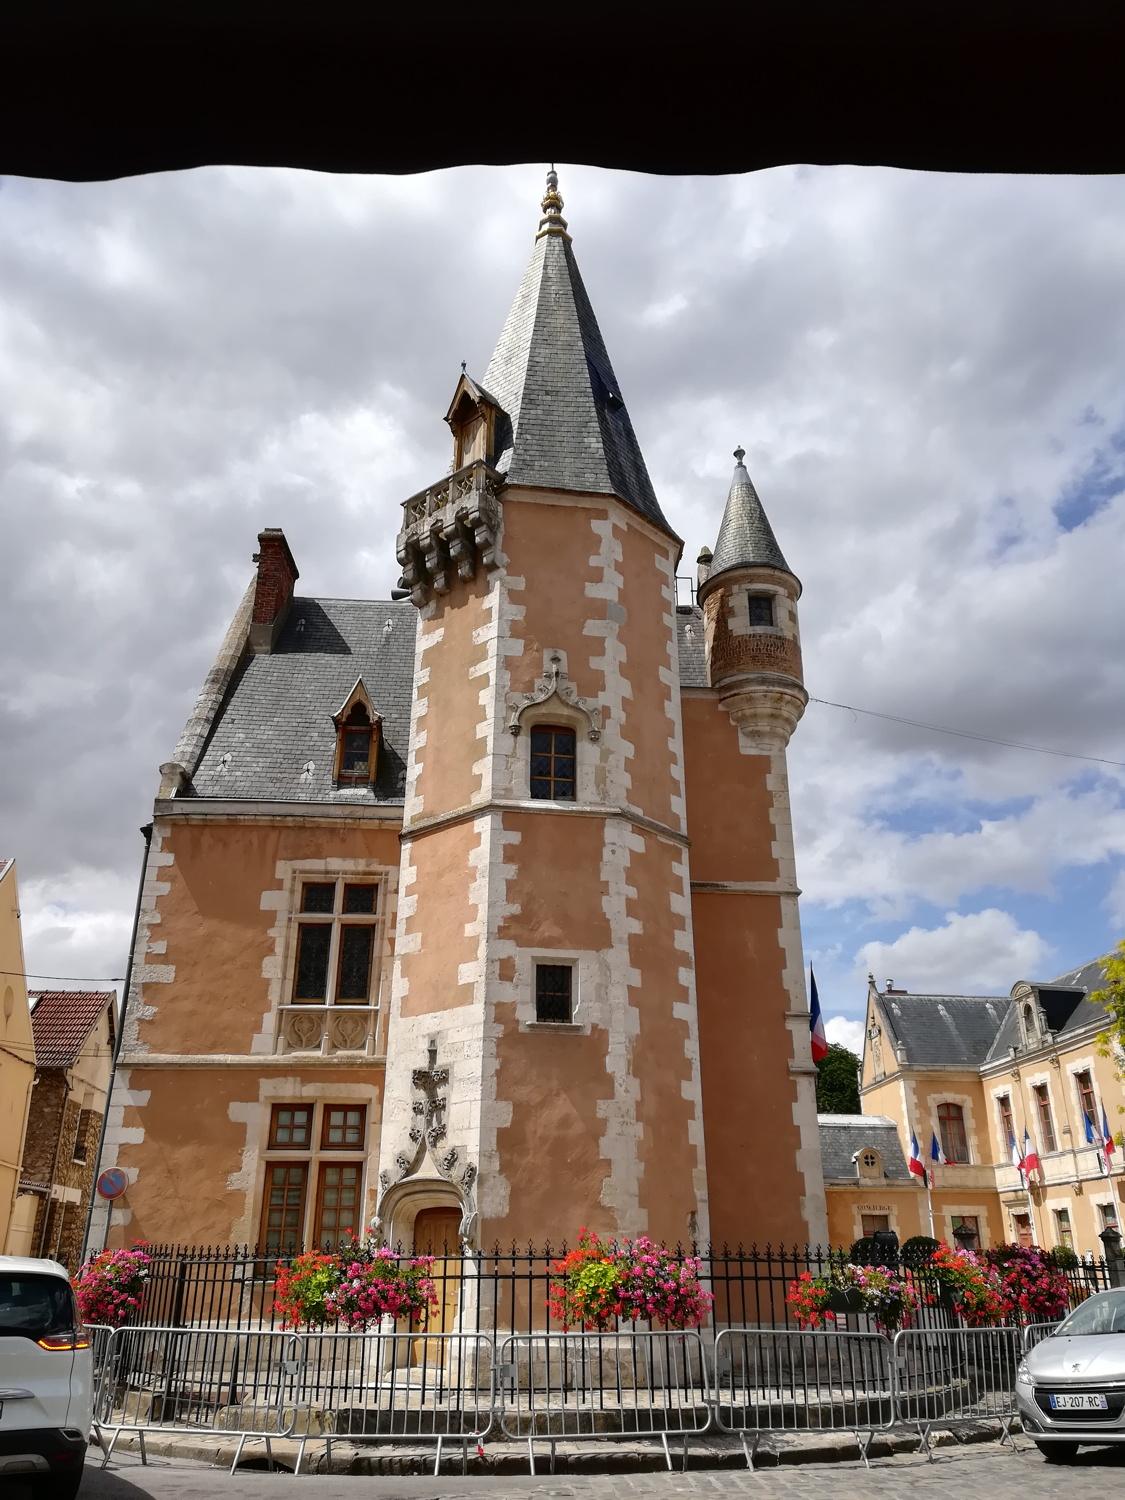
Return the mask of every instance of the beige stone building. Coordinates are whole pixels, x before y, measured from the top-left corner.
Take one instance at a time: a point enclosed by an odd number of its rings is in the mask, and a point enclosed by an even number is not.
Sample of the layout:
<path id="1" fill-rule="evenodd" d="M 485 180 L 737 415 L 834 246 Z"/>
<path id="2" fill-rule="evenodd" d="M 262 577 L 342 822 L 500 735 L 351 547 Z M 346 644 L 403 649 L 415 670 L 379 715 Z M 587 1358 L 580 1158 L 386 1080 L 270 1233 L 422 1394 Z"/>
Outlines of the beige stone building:
<path id="1" fill-rule="evenodd" d="M 683 546 L 664 516 L 580 273 L 553 172 L 523 279 L 483 377 L 452 377 L 450 469 L 404 500 L 397 549 L 403 580 L 389 601 L 297 595 L 299 543 L 263 529 L 255 574 L 173 756 L 161 771 L 103 1165 L 123 1168 L 129 1187 L 111 1214 L 100 1204 L 92 1239 L 256 1243 L 267 1251 L 337 1241 L 369 1225 L 401 1244 L 557 1242 L 585 1225 L 607 1233 L 791 1244 L 826 1235 L 785 750 L 805 706 L 797 608 L 800 590 L 738 451 L 715 550 L 703 549 L 694 593 L 678 575 Z"/>
<path id="2" fill-rule="evenodd" d="M 15 861 L 0 858 L 0 1250 L 12 1251 L 13 1215 L 16 1211 L 26 1124 L 35 1077 L 35 1056 L 26 980 Z M 15 1219 L 17 1231 L 21 1220 Z"/>
<path id="3" fill-rule="evenodd" d="M 928 1231 L 926 1194 L 904 1172 L 913 1130 L 929 1167 L 932 1136 L 937 1138 L 949 1163 L 934 1170 L 933 1204 L 936 1236 L 952 1243 L 958 1231 L 980 1246 L 1007 1241 L 1069 1247 L 1080 1255 L 1101 1256 L 1100 1231 L 1121 1221 L 1122 1178 L 1121 1117 L 1124 1100 L 1119 1057 L 1103 1056 L 1097 1044 L 1106 1031 L 1106 1013 L 1089 996 L 1105 983 L 1100 959 L 1049 982 L 1018 981 L 1008 997 L 918 994 L 869 982 L 861 1081 L 862 1117 L 842 1117 L 853 1152 L 825 1144 L 828 1220 L 833 1243 L 845 1243 L 875 1228 L 891 1228 L 903 1238 Z M 1027 1185 L 1012 1162 L 1012 1141 L 1022 1147 L 1025 1129 L 1042 1163 Z M 1103 1111 L 1118 1144 L 1107 1175 L 1100 1146 Z M 822 1142 L 844 1128 L 826 1126 L 822 1117 Z M 1087 1140 L 1086 1119 L 1095 1138 Z"/>

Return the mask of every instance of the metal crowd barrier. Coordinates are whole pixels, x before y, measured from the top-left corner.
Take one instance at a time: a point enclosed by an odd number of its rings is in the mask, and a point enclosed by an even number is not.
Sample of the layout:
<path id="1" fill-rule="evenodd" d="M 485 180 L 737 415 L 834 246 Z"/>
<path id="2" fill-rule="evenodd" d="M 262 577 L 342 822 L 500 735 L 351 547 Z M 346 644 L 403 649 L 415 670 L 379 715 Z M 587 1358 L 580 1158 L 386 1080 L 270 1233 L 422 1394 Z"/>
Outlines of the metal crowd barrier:
<path id="1" fill-rule="evenodd" d="M 107 1465 L 122 1431 L 137 1433 L 143 1463 L 147 1463 L 145 1432 L 172 1431 L 237 1436 L 238 1442 L 232 1473 L 249 1438 L 263 1438 L 272 1468 L 272 1439 L 292 1436 L 297 1419 L 294 1391 L 301 1364 L 299 1335 L 291 1333 L 160 1327 L 126 1327 L 115 1330 L 105 1352 L 95 1396 L 94 1427 Z M 103 1437 L 107 1431 L 113 1433 L 107 1446 Z"/>
<path id="2" fill-rule="evenodd" d="M 1051 1322 L 1042 1322 L 1029 1324 L 1024 1327 L 1022 1333 L 1022 1352 L 1026 1354 L 1045 1338 L 1052 1336 L 1060 1325 L 1061 1319 Z"/>
<path id="3" fill-rule="evenodd" d="M 668 1468 L 672 1468 L 669 1438 L 681 1439 L 686 1468 L 689 1437 L 707 1432 L 711 1421 L 711 1400 L 704 1347 L 698 1330 L 680 1332 L 550 1333 L 509 1335 L 502 1341 L 499 1358 L 500 1424 L 506 1437 L 527 1442 L 530 1473 L 535 1474 L 535 1440 L 549 1444 L 552 1473 L 558 1440 L 644 1436 L 660 1438 Z"/>
<path id="4" fill-rule="evenodd" d="M 329 1460 L 333 1441 L 436 1443 L 434 1473 L 439 1474 L 445 1444 L 461 1445 L 463 1472 L 467 1472 L 469 1443 L 479 1446 L 492 1427 L 495 1400 L 493 1340 L 486 1334 L 413 1334 L 389 1332 L 333 1333 L 303 1334 L 300 1373 L 293 1390 L 301 1415 L 296 1473 L 300 1473 L 308 1441 L 324 1440 Z"/>
<path id="5" fill-rule="evenodd" d="M 869 1467 L 869 1450 L 876 1432 L 889 1430 L 896 1422 L 892 1344 L 884 1334 L 868 1332 L 820 1332 L 734 1327 L 721 1330 L 715 1341 L 714 1412 L 718 1429 L 738 1435 L 750 1470 L 763 1434 L 801 1430 L 854 1432 L 865 1467 Z"/>
<path id="6" fill-rule="evenodd" d="M 912 1329 L 901 1331 L 894 1338 L 895 1411 L 900 1424 L 917 1429 L 920 1449 L 930 1453 L 930 1434 L 935 1427 L 956 1431 L 960 1426 L 980 1421 L 999 1421 L 1002 1441 L 1011 1440 L 1011 1425 L 1016 1416 L 1014 1388 L 1016 1372 L 1021 1354 L 1021 1336 L 1019 1328 L 1007 1326 L 934 1330 Z"/>

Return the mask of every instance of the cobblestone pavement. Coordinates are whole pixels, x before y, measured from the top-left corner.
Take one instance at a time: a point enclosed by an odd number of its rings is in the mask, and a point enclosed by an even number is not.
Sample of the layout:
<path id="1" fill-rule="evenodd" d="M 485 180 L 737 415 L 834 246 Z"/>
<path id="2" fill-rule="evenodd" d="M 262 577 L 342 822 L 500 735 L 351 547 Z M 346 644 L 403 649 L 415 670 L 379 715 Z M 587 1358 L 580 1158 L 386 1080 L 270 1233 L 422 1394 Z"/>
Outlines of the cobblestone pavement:
<path id="1" fill-rule="evenodd" d="M 1024 1441 L 1017 1452 L 994 1443 L 939 1451 L 931 1464 L 922 1456 L 907 1455 L 877 1460 L 868 1472 L 858 1463 L 784 1465 L 752 1474 L 738 1470 L 586 1476 L 502 1476 L 442 1477 L 311 1476 L 241 1472 L 235 1476 L 183 1460 L 154 1459 L 146 1469 L 129 1456 L 106 1471 L 88 1469 L 78 1500 L 215 1500 L 224 1494 L 238 1500 L 283 1500 L 299 1487 L 306 1500 L 514 1500 L 673 1500 L 677 1497 L 747 1496 L 759 1500 L 899 1500 L 907 1489 L 912 1500 L 949 1500 L 950 1492 L 967 1492 L 994 1500 L 1053 1500 L 1063 1490 L 1069 1500 L 1105 1500 L 1106 1494 L 1125 1493 L 1125 1447 L 1082 1450 L 1074 1466 L 1049 1465 Z"/>

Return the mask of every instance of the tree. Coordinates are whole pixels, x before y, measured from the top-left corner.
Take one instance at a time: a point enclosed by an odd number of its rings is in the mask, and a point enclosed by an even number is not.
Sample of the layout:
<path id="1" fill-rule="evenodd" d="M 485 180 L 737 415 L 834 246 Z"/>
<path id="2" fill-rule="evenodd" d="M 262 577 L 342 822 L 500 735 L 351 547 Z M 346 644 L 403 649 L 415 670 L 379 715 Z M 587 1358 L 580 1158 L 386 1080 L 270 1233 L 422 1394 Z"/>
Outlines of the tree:
<path id="1" fill-rule="evenodd" d="M 1115 950 L 1102 961 L 1107 984 L 1104 988 L 1091 992 L 1090 999 L 1104 1007 L 1109 1019 L 1108 1029 L 1099 1039 L 1099 1052 L 1113 1060 L 1121 1077 L 1125 1078 L 1125 1068 L 1122 1064 L 1122 1055 L 1125 1051 L 1125 940 L 1121 940 Z"/>
<path id="2" fill-rule="evenodd" d="M 831 1043 L 827 1054 L 817 1066 L 816 1097 L 818 1113 L 859 1114 L 860 1108 L 858 1072 L 861 1060 L 849 1049 L 839 1044 Z"/>

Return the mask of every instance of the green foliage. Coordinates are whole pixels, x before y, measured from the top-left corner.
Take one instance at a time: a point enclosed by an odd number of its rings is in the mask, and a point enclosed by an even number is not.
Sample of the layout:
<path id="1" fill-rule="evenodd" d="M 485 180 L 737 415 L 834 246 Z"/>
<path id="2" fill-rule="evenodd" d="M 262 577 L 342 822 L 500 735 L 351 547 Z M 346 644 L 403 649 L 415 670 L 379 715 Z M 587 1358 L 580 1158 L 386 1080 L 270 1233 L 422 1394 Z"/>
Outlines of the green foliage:
<path id="1" fill-rule="evenodd" d="M 907 1239 L 902 1245 L 900 1253 L 903 1264 L 912 1269 L 919 1269 L 927 1264 L 939 1246 L 939 1241 L 928 1236 L 918 1235 Z"/>
<path id="2" fill-rule="evenodd" d="M 1114 1058 L 1113 1043 L 1125 1050 L 1125 938 L 1112 953 L 1106 956 L 1103 963 L 1107 984 L 1101 989 L 1091 992 L 1090 999 L 1103 1006 L 1109 1016 L 1109 1027 L 1099 1040 L 1098 1047 L 1103 1056 Z M 1118 1132 L 1116 1138 L 1120 1145 L 1123 1137 Z M 1119 1076 L 1125 1077 L 1125 1072 L 1119 1068 Z"/>
<path id="3" fill-rule="evenodd" d="M 817 1065 L 816 1096 L 817 1108 L 819 1113 L 859 1114 L 860 1110 L 858 1071 L 861 1060 L 846 1047 L 836 1043 L 830 1043 L 826 1057 Z"/>
<path id="4" fill-rule="evenodd" d="M 1073 1268 L 1079 1264 L 1079 1257 L 1073 1249 L 1064 1245 L 1058 1245 L 1047 1251 L 1046 1258 L 1057 1267 L 1062 1270 Z"/>

